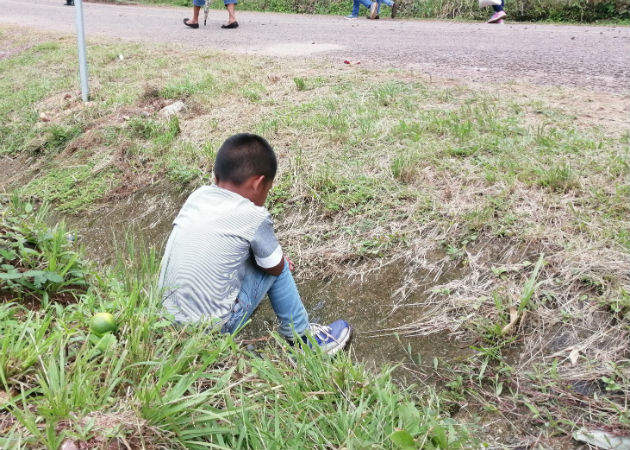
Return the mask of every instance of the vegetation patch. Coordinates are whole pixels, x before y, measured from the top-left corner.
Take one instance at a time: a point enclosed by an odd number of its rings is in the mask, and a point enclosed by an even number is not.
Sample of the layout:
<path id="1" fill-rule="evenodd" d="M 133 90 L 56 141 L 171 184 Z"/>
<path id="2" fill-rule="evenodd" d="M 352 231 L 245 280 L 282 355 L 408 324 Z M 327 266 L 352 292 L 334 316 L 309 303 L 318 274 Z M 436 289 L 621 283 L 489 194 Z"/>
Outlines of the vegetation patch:
<path id="1" fill-rule="evenodd" d="M 28 204 L 14 200 L 12 205 L 3 205 L 0 226 L 3 234 L 2 267 L 3 292 L 15 293 L 16 301 L 0 303 L 0 416 L 1 448 L 59 448 L 61 444 L 85 447 L 126 445 L 135 448 L 294 448 L 331 446 L 338 448 L 394 448 L 410 441 L 427 448 L 461 449 L 472 441 L 468 430 L 440 410 L 440 400 L 433 392 L 421 397 L 410 389 L 397 387 L 391 380 L 391 367 L 373 374 L 343 355 L 331 360 L 316 350 L 291 348 L 279 335 L 255 351 L 231 337 L 209 332 L 204 328 L 173 328 L 162 314 L 160 292 L 155 288 L 159 255 L 129 241 L 125 256 L 120 255 L 116 266 L 104 273 L 94 273 L 74 251 L 62 228 L 48 229 Z M 90 332 L 90 317 L 99 310 L 113 313 L 119 330 L 98 335 Z M 68 285 L 81 285 L 76 302 L 59 308 L 49 293 L 59 291 Z M 25 289 L 42 302 L 40 308 L 29 311 L 20 298 Z M 26 278 L 13 277 L 17 272 Z"/>
<path id="2" fill-rule="evenodd" d="M 32 203 L 21 204 L 14 196 L 13 205 L 8 209 L 3 206 L 0 226 L 0 297 L 5 301 L 15 299 L 25 299 L 40 302 L 44 308 L 51 302 L 65 302 L 85 290 L 86 283 L 86 272 L 79 258 L 79 254 L 72 249 L 73 235 L 66 233 L 63 224 L 49 230 L 33 212 Z"/>
<path id="3" fill-rule="evenodd" d="M 168 229 L 173 216 L 164 213 L 163 203 L 148 196 L 124 210 L 135 192 L 169 178 L 175 191 L 187 192 L 210 180 L 215 151 L 226 137 L 244 130 L 260 133 L 271 142 L 279 155 L 279 173 L 269 201 L 285 251 L 295 257 L 301 279 L 368 280 L 385 267 L 399 268 L 399 276 L 379 303 L 406 317 L 395 327 L 377 331 L 375 322 L 354 325 L 373 335 L 444 336 L 473 345 L 475 355 L 463 363 L 436 360 L 428 369 L 414 354 L 403 367 L 426 388 L 393 389 L 389 369 L 374 378 L 342 357 L 332 363 L 253 347 L 267 356 L 260 360 L 227 337 L 172 329 L 159 317 L 159 295 L 152 289 L 163 233 L 147 245 L 154 254 L 148 259 L 134 247 L 116 275 L 100 275 L 75 305 L 28 313 L 21 305 L 4 306 L 13 328 L 1 336 L 39 336 L 37 348 L 26 338 L 8 343 L 26 364 L 12 364 L 3 395 L 11 400 L 0 421 L 12 441 L 53 447 L 61 437 L 82 440 L 97 439 L 90 429 L 117 439 L 129 439 L 134 429 L 150 443 L 228 447 L 444 447 L 444 437 L 454 449 L 468 441 L 461 424 L 477 421 L 482 439 L 508 445 L 570 447 L 575 429 L 597 429 L 619 435 L 629 432 L 627 409 L 629 263 L 628 105 L 626 96 L 524 85 L 459 86 L 424 80 L 415 73 L 308 65 L 296 66 L 250 57 L 181 53 L 174 49 L 101 42 L 89 48 L 94 101 L 84 106 L 62 81 L 18 102 L 14 96 L 32 74 L 72 65 L 74 42 L 54 39 L 55 45 L 23 50 L 4 60 L 0 110 L 9 112 L 0 134 L 2 188 L 47 202 L 73 219 L 80 233 L 96 227 L 92 205 L 123 212 L 117 224 L 146 219 L 146 231 Z M 121 326 L 112 337 L 90 338 L 85 324 L 96 311 L 111 312 Z M 161 110 L 181 100 L 185 108 L 170 117 Z M 74 386 L 95 385 L 94 394 L 77 396 Z M 126 427 L 108 419 L 118 412 L 129 418 Z M 17 34 L 4 33 L 8 48 L 17 47 Z M 515 439 L 507 444 L 496 430 L 498 424 Z M 94 357 L 107 372 L 87 370 Z M 259 391 L 265 408 L 250 406 Z M 34 320 L 26 327 L 17 319 L 26 314 Z"/>
<path id="4" fill-rule="evenodd" d="M 533 21 L 576 22 L 585 23 L 598 21 L 627 23 L 630 18 L 630 5 L 627 0 L 555 0 L 551 1 L 535 0 L 507 0 L 504 4 L 512 19 L 522 21 Z M 483 20 L 487 18 L 487 13 L 474 2 L 459 2 L 451 0 L 399 0 L 398 13 L 400 17 L 409 17 L 435 19 Z M 345 0 L 249 0 L 239 4 L 239 9 L 293 13 L 346 15 L 351 8 L 351 4 Z M 189 2 L 182 0 L 136 0 L 137 3 L 156 4 L 167 4 L 177 6 L 190 6 Z M 216 2 L 210 5 L 215 9 L 222 8 Z"/>

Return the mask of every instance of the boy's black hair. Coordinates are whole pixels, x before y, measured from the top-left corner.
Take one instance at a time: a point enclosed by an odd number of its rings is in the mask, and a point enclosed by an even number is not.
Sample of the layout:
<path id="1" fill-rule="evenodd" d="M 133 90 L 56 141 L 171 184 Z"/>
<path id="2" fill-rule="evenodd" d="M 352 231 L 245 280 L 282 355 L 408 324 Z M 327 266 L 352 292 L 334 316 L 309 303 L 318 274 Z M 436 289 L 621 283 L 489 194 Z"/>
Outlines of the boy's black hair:
<path id="1" fill-rule="evenodd" d="M 277 167 L 277 160 L 273 149 L 269 143 L 263 138 L 255 134 L 241 133 L 229 137 L 222 145 L 217 154 L 214 167 L 214 172 L 217 179 L 223 181 L 228 181 L 237 185 L 242 185 L 250 176 L 264 175 L 267 181 L 271 181 L 275 178 Z"/>

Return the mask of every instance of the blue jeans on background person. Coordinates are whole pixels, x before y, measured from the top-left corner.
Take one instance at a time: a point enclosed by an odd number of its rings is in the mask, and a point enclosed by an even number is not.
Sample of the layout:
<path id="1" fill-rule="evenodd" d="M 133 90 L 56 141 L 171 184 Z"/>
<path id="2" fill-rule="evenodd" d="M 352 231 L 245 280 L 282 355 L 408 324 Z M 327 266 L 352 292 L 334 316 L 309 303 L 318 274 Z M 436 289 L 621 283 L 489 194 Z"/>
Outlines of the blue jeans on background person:
<path id="1" fill-rule="evenodd" d="M 199 7 L 204 7 L 205 5 L 206 0 L 193 0 L 193 5 Z M 224 5 L 231 4 L 237 4 L 237 0 L 224 0 Z"/>
<path id="2" fill-rule="evenodd" d="M 369 0 L 353 0 L 353 6 L 351 15 L 354 17 L 358 17 L 359 16 L 359 12 L 360 6 L 361 4 L 367 8 L 369 9 L 371 6 L 372 2 Z"/>
<path id="3" fill-rule="evenodd" d="M 378 14 L 380 14 L 380 10 L 381 4 L 384 4 L 390 7 L 392 7 L 394 4 L 395 3 L 391 0 L 377 0 L 378 6 Z"/>
<path id="4" fill-rule="evenodd" d="M 245 272 L 237 300 L 227 318 L 227 322 L 222 326 L 222 333 L 233 333 L 249 319 L 264 297 L 268 294 L 273 309 L 280 322 L 279 333 L 286 338 L 293 339 L 294 331 L 299 335 L 303 335 L 309 325 L 309 319 L 300 297 L 293 277 L 289 268 L 287 261 L 280 275 L 274 276 L 262 271 L 249 261 L 245 266 Z"/>
<path id="5" fill-rule="evenodd" d="M 504 0 L 501 0 L 501 5 L 492 5 L 492 7 L 495 12 L 503 11 L 504 4 Z"/>

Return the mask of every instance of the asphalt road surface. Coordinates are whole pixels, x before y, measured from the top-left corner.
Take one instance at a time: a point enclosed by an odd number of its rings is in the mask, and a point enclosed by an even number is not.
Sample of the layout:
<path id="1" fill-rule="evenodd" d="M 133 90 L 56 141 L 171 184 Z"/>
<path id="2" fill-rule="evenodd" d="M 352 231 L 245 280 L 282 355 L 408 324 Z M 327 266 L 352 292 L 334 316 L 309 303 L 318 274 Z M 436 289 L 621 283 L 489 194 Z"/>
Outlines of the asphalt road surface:
<path id="1" fill-rule="evenodd" d="M 432 77 L 486 82 L 515 80 L 544 85 L 578 87 L 590 90 L 623 93 L 630 93 L 630 26 L 577 26 L 529 24 L 508 22 L 504 25 L 383 18 L 376 20 L 359 19 L 352 21 L 336 16 L 318 16 L 237 11 L 238 29 L 224 30 L 219 27 L 227 19 L 227 12 L 211 9 L 207 26 L 194 30 L 183 26 L 182 19 L 191 15 L 192 8 L 139 6 L 83 2 L 86 37 L 93 42 L 101 36 L 129 41 L 145 41 L 155 43 L 178 43 L 182 45 L 221 51 L 266 55 L 281 58 L 316 59 L 342 64 L 344 60 L 360 61 L 363 67 L 388 67 L 417 70 Z M 0 23 L 24 26 L 40 31 L 76 32 L 74 7 L 64 6 L 65 0 L 0 0 Z"/>

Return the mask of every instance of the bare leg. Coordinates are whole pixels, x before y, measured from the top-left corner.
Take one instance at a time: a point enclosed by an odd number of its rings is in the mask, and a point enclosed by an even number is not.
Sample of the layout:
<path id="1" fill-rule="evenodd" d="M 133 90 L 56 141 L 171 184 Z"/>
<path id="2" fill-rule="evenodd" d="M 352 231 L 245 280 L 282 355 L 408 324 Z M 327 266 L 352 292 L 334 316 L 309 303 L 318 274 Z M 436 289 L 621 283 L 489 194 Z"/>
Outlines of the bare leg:
<path id="1" fill-rule="evenodd" d="M 187 22 L 194 24 L 198 23 L 199 14 L 201 9 L 201 7 L 197 6 L 193 6 L 193 19 Z"/>
<path id="2" fill-rule="evenodd" d="M 228 25 L 232 23 L 236 22 L 235 11 L 235 4 L 227 4 L 226 6 L 228 13 Z"/>

